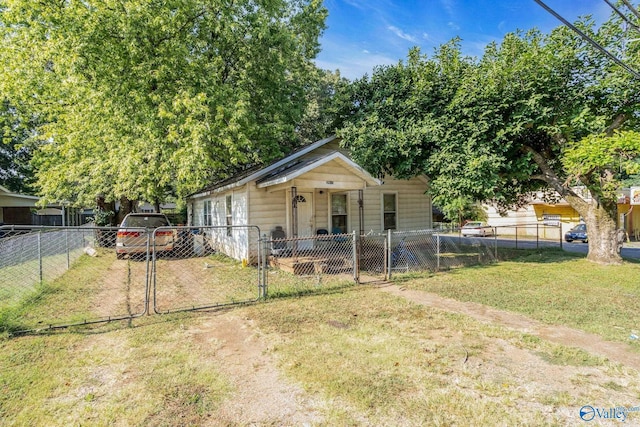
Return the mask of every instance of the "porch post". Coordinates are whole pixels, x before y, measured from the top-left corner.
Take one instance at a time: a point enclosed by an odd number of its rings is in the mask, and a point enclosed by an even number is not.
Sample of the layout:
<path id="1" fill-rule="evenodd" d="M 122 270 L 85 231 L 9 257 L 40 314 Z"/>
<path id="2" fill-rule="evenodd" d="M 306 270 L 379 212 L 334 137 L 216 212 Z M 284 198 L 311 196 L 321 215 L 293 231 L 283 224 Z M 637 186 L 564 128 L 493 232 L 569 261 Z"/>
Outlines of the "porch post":
<path id="1" fill-rule="evenodd" d="M 297 200 L 297 187 L 291 187 L 292 207 L 292 237 L 297 239 L 298 235 L 298 223 Z"/>
<path id="2" fill-rule="evenodd" d="M 358 192 L 359 220 L 359 222 L 360 236 L 364 235 L 364 216 L 363 195 L 363 191 L 361 188 Z"/>
<path id="3" fill-rule="evenodd" d="M 298 240 L 297 242 L 298 232 L 298 223 L 297 200 L 297 187 L 293 186 L 291 187 L 292 207 L 292 238 L 294 239 L 292 243 L 293 245 L 293 257 L 297 256 L 297 248 Z"/>

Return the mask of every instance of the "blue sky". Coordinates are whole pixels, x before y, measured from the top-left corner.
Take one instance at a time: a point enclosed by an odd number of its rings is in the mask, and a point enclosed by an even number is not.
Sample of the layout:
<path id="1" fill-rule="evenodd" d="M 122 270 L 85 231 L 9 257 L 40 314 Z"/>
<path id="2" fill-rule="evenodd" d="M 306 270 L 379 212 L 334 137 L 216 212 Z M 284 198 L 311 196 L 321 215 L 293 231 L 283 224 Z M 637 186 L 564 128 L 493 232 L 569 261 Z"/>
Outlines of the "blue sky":
<path id="1" fill-rule="evenodd" d="M 332 70 L 339 69 L 342 76 L 352 79 L 360 77 L 366 73 L 370 75 L 374 66 L 392 64 L 405 59 L 411 46 L 419 46 L 424 54 L 431 55 L 435 48 L 457 36 L 462 38 L 462 49 L 465 54 L 480 57 L 486 45 L 492 41 L 501 41 L 504 35 L 518 29 L 527 30 L 535 27 L 546 33 L 562 23 L 532 0 L 325 0 L 324 5 L 328 10 L 327 27 L 321 40 L 322 51 L 315 62 L 320 68 Z M 572 23 L 580 16 L 591 14 L 599 23 L 608 18 L 612 10 L 603 0 L 545 0 L 546 4 Z"/>

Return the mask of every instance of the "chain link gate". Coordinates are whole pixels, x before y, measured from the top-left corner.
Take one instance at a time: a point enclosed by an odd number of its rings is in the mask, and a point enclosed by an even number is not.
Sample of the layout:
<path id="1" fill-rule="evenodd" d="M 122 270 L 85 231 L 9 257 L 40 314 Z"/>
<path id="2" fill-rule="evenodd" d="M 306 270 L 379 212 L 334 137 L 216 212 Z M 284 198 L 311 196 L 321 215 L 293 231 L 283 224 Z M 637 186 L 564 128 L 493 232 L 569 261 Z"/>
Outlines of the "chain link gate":
<path id="1" fill-rule="evenodd" d="M 255 226 L 201 226 L 199 227 L 161 227 L 154 230 L 151 244 L 151 248 L 161 248 L 165 250 L 152 250 L 151 270 L 153 311 L 158 314 L 179 311 L 202 309 L 253 302 L 263 296 L 265 287 L 260 238 L 260 229 Z M 173 236 L 174 244 L 171 250 L 164 246 L 165 240 L 169 235 Z"/>

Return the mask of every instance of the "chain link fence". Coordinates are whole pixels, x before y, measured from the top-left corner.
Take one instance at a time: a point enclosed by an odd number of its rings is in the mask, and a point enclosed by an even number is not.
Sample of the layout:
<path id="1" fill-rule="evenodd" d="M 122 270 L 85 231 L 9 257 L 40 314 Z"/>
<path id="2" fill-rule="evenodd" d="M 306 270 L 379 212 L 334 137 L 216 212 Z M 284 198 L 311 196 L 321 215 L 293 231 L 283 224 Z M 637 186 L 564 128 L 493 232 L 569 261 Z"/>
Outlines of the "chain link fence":
<path id="1" fill-rule="evenodd" d="M 146 314 L 205 308 L 257 300 L 263 291 L 260 234 L 257 227 L 165 227 L 154 229 L 130 228 L 62 227 L 0 227 L 0 331 L 20 332 L 136 318 Z"/>
<path id="2" fill-rule="evenodd" d="M 274 233 L 268 238 L 255 226 L 213 226 L 209 227 L 109 228 L 83 227 L 0 227 L 0 329 L 15 331 L 59 327 L 134 318 L 152 313 L 165 313 L 247 303 L 266 297 L 289 296 L 343 288 L 354 284 L 388 280 L 395 275 L 419 271 L 434 271 L 495 262 L 498 255 L 497 233 L 487 237 L 464 237 L 454 232 L 442 234 L 441 230 L 395 231 L 360 236 L 356 234 L 329 234 L 292 238 Z"/>
<path id="3" fill-rule="evenodd" d="M 319 235 L 293 238 L 275 237 L 264 239 L 266 257 L 270 269 L 268 277 L 268 295 L 275 296 L 302 294 L 314 291 L 321 287 L 325 289 L 332 289 L 351 285 L 358 280 L 358 266 L 356 252 L 356 242 L 354 234 L 323 234 Z"/>
<path id="4" fill-rule="evenodd" d="M 0 329 L 29 330 L 91 323 L 142 316 L 146 311 L 146 302 L 148 269 L 144 263 L 121 262 L 116 265 L 115 246 L 117 229 L 111 228 L 77 227 L 1 227 L 0 232 Z"/>

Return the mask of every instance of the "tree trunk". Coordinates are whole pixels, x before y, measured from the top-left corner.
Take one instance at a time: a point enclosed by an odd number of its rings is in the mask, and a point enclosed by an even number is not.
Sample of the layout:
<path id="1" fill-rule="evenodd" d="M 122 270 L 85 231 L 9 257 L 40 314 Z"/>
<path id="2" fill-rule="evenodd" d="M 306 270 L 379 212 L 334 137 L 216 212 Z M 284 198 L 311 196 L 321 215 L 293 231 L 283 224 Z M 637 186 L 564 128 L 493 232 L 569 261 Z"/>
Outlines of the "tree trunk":
<path id="1" fill-rule="evenodd" d="M 587 259 L 598 264 L 621 264 L 622 260 L 620 253 L 624 239 L 624 230 L 617 230 L 617 206 L 612 208 L 606 209 L 595 200 L 592 200 L 584 217 L 587 226 L 589 250 Z"/>
<path id="2" fill-rule="evenodd" d="M 123 196 L 120 200 L 120 208 L 118 212 L 118 223 L 121 223 L 124 218 L 128 213 L 135 212 L 135 206 L 136 202 L 128 199 L 127 198 Z"/>

